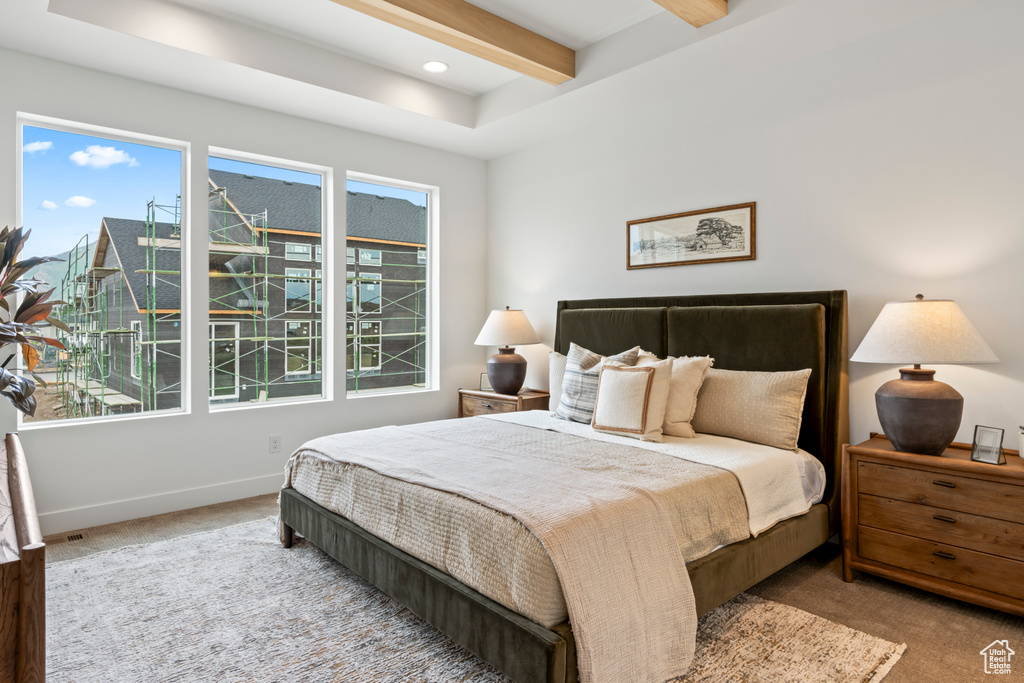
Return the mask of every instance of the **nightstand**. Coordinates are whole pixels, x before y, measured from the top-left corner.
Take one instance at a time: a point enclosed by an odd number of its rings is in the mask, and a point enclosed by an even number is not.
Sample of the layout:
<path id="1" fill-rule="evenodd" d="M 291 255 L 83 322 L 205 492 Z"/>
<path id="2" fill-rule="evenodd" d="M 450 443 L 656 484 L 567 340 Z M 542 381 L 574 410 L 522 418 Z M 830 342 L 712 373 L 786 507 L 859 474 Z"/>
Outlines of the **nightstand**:
<path id="1" fill-rule="evenodd" d="M 535 410 L 548 410 L 549 393 L 544 391 L 524 390 L 517 395 L 505 395 L 487 391 L 459 389 L 459 409 L 458 418 L 482 415 Z"/>
<path id="2" fill-rule="evenodd" d="M 1024 616 L 1024 462 L 1016 452 L 1008 449 L 1005 466 L 970 461 L 971 446 L 953 443 L 940 457 L 899 452 L 882 436 L 874 435 L 866 442 L 844 447 L 842 473 L 843 499 L 843 579 L 851 583 L 854 569 L 968 602 Z"/>

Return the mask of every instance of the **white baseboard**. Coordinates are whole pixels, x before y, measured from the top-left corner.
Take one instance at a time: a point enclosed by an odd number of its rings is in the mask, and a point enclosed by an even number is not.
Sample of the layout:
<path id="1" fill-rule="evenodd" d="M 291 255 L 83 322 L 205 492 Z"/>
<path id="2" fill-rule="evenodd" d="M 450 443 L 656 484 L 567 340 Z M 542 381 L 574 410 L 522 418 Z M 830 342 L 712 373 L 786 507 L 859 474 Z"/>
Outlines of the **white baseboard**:
<path id="1" fill-rule="evenodd" d="M 38 514 L 43 536 L 123 521 L 276 492 L 282 486 L 283 476 L 280 472 L 269 475 L 146 496 Z"/>

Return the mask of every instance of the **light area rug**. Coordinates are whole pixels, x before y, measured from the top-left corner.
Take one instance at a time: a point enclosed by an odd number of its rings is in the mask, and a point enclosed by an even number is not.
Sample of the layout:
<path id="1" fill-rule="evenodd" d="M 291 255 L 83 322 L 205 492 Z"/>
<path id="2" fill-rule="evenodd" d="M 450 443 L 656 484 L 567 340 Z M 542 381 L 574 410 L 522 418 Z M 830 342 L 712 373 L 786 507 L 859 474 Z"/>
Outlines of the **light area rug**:
<path id="1" fill-rule="evenodd" d="M 310 544 L 297 538 L 294 548 L 286 550 L 277 543 L 276 520 L 269 519 L 148 544 L 125 547 L 47 566 L 47 680 L 84 682 L 345 681 L 506 683 L 508 679 Z M 678 681 L 794 681 L 821 682 L 880 681 L 906 648 L 792 608 L 744 593 L 700 620 L 696 655 L 691 672 Z"/>

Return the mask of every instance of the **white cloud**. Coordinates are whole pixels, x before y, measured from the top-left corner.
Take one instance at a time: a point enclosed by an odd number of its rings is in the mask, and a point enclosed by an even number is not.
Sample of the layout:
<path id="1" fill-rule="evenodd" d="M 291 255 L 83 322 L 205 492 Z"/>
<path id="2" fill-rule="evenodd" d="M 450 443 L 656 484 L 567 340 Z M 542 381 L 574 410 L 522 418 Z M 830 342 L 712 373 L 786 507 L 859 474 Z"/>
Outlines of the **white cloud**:
<path id="1" fill-rule="evenodd" d="M 87 208 L 93 206 L 96 202 L 93 198 L 78 195 L 80 196 L 72 196 L 65 201 L 65 205 L 71 207 Z"/>
<path id="2" fill-rule="evenodd" d="M 41 205 L 41 209 L 42 208 L 46 210 L 53 210 L 57 208 L 57 204 L 49 200 L 44 200 Z"/>
<path id="3" fill-rule="evenodd" d="M 70 155 L 69 159 L 79 166 L 87 166 L 95 168 L 107 168 L 113 165 L 124 163 L 131 167 L 139 165 L 137 161 L 122 150 L 118 150 L 111 146 L 90 145 L 84 150 L 77 151 Z"/>
<path id="4" fill-rule="evenodd" d="M 53 144 L 51 141 L 36 141 L 23 145 L 23 152 L 32 153 L 39 151 L 46 151 L 53 148 Z"/>

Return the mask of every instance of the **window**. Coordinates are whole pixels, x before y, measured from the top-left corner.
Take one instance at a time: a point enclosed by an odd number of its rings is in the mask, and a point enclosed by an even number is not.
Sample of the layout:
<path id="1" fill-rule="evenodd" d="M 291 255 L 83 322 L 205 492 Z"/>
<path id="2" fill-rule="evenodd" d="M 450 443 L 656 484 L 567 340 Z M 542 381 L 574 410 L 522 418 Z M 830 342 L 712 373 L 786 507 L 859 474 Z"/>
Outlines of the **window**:
<path id="1" fill-rule="evenodd" d="M 137 379 L 141 379 L 142 365 L 142 352 L 141 335 L 142 323 L 138 320 L 133 320 L 130 324 L 130 328 L 132 332 L 130 349 L 131 357 L 131 377 Z"/>
<path id="2" fill-rule="evenodd" d="M 309 311 L 310 298 L 311 294 L 309 275 L 312 272 L 308 269 L 290 269 L 285 269 L 286 281 L 286 311 Z"/>
<path id="3" fill-rule="evenodd" d="M 219 408 L 296 400 L 327 395 L 330 373 L 326 365 L 330 357 L 330 345 L 322 344 L 324 310 L 331 305 L 331 291 L 322 278 L 331 272 L 323 257 L 330 258 L 331 249 L 322 230 L 327 221 L 330 170 L 305 164 L 263 159 L 250 154 L 218 150 L 209 157 L 209 185 L 214 188 L 209 201 L 209 225 L 222 254 L 211 243 L 209 273 L 211 325 L 210 332 L 211 356 L 216 348 L 225 361 L 210 371 L 222 373 L 210 384 L 223 394 L 211 392 L 210 400 Z M 237 325 L 237 344 L 232 351 L 218 342 L 221 324 Z"/>
<path id="4" fill-rule="evenodd" d="M 315 277 L 314 285 L 315 295 L 315 311 L 319 313 L 322 308 L 322 270 L 315 270 Z"/>
<path id="5" fill-rule="evenodd" d="M 17 122 L 21 146 L 19 224 L 32 231 L 23 256 L 55 256 L 61 260 L 42 264 L 27 274 L 55 287 L 53 316 L 64 324 L 52 331 L 68 351 L 42 355 L 37 371 L 54 378 L 34 394 L 40 409 L 35 417 L 20 417 L 24 423 L 182 410 L 184 371 L 181 340 L 183 263 L 181 244 L 187 233 L 187 199 L 183 165 L 188 147 L 185 143 L 51 119 L 42 120 L 26 115 Z"/>
<path id="6" fill-rule="evenodd" d="M 351 174 L 347 182 L 346 210 L 348 214 L 346 325 L 347 393 L 352 394 L 417 388 L 430 386 L 437 361 L 432 337 L 430 282 L 432 275 L 431 249 L 433 228 L 432 218 L 437 190 L 398 181 L 388 181 Z"/>
<path id="7" fill-rule="evenodd" d="M 349 320 L 346 324 L 346 366 L 348 377 L 354 377 L 358 375 L 356 359 L 357 351 L 357 337 L 355 333 L 355 323 Z"/>
<path id="8" fill-rule="evenodd" d="M 210 324 L 210 346 L 209 352 L 210 360 L 210 399 L 237 398 L 239 385 L 238 378 L 238 345 L 239 323 L 228 323 L 219 322 Z"/>
<path id="9" fill-rule="evenodd" d="M 347 247 L 347 264 L 355 264 L 355 257 L 356 249 L 353 247 Z"/>
<path id="10" fill-rule="evenodd" d="M 360 322 L 359 352 L 359 368 L 360 372 L 379 370 L 381 366 L 381 322 Z"/>
<path id="11" fill-rule="evenodd" d="M 287 323 L 286 358 L 286 375 L 307 375 L 311 373 L 312 361 L 311 351 L 313 347 L 310 321 L 295 321 Z"/>
<path id="12" fill-rule="evenodd" d="M 311 259 L 311 245 L 298 243 L 286 243 L 285 255 L 287 260 L 310 261 Z M 318 256 L 317 260 L 320 260 Z M 319 251 L 319 246 L 317 248 Z"/>
<path id="13" fill-rule="evenodd" d="M 382 290 L 381 275 L 378 273 L 360 273 L 359 280 L 359 309 L 361 313 L 379 313 L 381 306 L 381 294 Z"/>
<path id="14" fill-rule="evenodd" d="M 362 265 L 372 265 L 377 266 L 381 265 L 381 251 L 373 249 L 359 249 L 359 263 Z"/>

